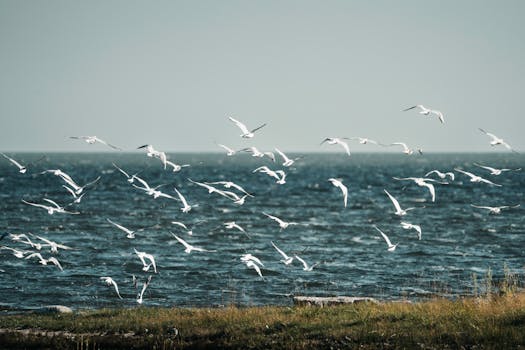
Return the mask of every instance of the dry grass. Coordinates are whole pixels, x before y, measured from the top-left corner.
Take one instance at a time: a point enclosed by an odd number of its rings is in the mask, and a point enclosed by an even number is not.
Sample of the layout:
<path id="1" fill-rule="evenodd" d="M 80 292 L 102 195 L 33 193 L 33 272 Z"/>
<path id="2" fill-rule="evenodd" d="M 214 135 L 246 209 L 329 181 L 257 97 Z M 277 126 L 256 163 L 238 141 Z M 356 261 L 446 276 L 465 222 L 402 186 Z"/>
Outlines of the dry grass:
<path id="1" fill-rule="evenodd" d="M 367 349 L 412 348 L 475 348 L 492 349 L 517 348 L 525 345 L 525 294 L 512 293 L 502 296 L 493 296 L 489 298 L 468 298 L 454 301 L 439 299 L 418 303 L 391 303 L 375 304 L 367 303 L 319 308 L 315 307 L 263 307 L 210 309 L 148 308 L 91 311 L 69 315 L 21 315 L 0 317 L 0 328 L 9 329 L 0 334 L 0 347 L 11 348 L 80 348 L 84 349 L 123 348 L 147 349 L 198 348 L 230 348 L 285 349 L 361 347 Z M 39 334 L 37 330 L 57 333 Z"/>

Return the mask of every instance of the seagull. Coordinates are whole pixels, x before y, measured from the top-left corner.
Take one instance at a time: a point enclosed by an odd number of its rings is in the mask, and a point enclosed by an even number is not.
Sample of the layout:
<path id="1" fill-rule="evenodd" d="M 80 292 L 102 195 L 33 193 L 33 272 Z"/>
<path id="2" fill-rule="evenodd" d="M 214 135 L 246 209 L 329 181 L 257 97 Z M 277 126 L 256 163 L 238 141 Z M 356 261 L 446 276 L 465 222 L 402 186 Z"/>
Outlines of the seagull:
<path id="1" fill-rule="evenodd" d="M 22 165 L 18 162 L 12 158 L 7 156 L 6 154 L 0 152 L 0 154 L 8 160 L 13 164 L 18 167 L 20 173 L 24 174 L 27 170 L 27 166 Z"/>
<path id="2" fill-rule="evenodd" d="M 172 221 L 171 223 L 180 227 L 181 227 L 187 231 L 185 232 L 189 235 L 192 235 L 193 234 L 192 230 L 188 229 L 188 228 L 184 223 L 176 221 Z"/>
<path id="3" fill-rule="evenodd" d="M 420 226 L 418 225 L 413 224 L 406 222 L 400 222 L 401 226 L 405 229 L 413 229 L 417 231 L 418 239 L 421 240 L 422 231 Z"/>
<path id="4" fill-rule="evenodd" d="M 172 196 L 158 190 L 156 189 L 164 185 L 160 185 L 153 188 L 150 187 L 148 183 L 144 180 L 137 176 L 135 176 L 135 179 L 140 182 L 143 186 L 143 187 L 135 185 L 134 183 L 131 185 L 138 189 L 142 190 L 146 192 L 146 194 L 150 195 L 155 199 L 162 197 L 177 200 L 176 198 Z"/>
<path id="5" fill-rule="evenodd" d="M 315 264 L 309 266 L 306 261 L 297 255 L 295 255 L 295 258 L 300 261 L 303 265 L 303 270 L 306 271 L 312 271 L 315 266 L 319 265 L 319 263 L 315 263 Z"/>
<path id="6" fill-rule="evenodd" d="M 495 175 L 496 176 L 502 174 L 502 172 L 513 171 L 520 171 L 521 169 L 522 168 L 510 169 L 506 168 L 502 168 L 500 169 L 487 166 L 485 166 L 474 163 L 475 166 L 485 169 L 489 171 L 491 175 Z"/>
<path id="7" fill-rule="evenodd" d="M 402 216 L 406 215 L 409 210 L 411 210 L 416 209 L 412 207 L 403 210 L 400 206 L 399 202 L 385 189 L 384 188 L 384 192 L 388 195 L 394 206 L 396 210 L 395 215 Z"/>
<path id="8" fill-rule="evenodd" d="M 446 179 L 446 178 L 448 175 L 453 182 L 455 178 L 455 174 L 452 172 L 444 172 L 446 173 L 441 172 L 438 170 L 433 170 L 424 175 L 426 177 L 434 173 L 441 179 Z"/>
<path id="9" fill-rule="evenodd" d="M 55 202 L 49 199 L 44 198 L 44 200 L 52 204 L 54 206 L 50 206 L 36 203 L 29 202 L 24 200 L 21 201 L 24 203 L 33 206 L 45 209 L 49 213 L 47 214 L 52 215 L 56 212 L 58 213 L 73 214 L 77 215 L 81 213 L 77 212 L 73 212 L 67 211 L 62 207 L 60 206 Z"/>
<path id="10" fill-rule="evenodd" d="M 491 138 L 491 140 L 490 145 L 493 146 L 502 145 L 506 147 L 508 149 L 512 151 L 517 153 L 511 146 L 502 139 L 493 134 L 488 132 L 481 128 L 478 128 L 480 131 L 484 133 Z"/>
<path id="11" fill-rule="evenodd" d="M 189 181 L 199 186 L 203 187 L 207 189 L 209 194 L 214 193 L 216 193 L 229 199 L 233 201 L 236 201 L 240 199 L 240 197 L 234 193 L 230 191 L 224 191 L 217 189 L 217 188 L 206 183 L 198 182 L 188 178 Z"/>
<path id="12" fill-rule="evenodd" d="M 279 218 L 275 216 L 270 215 L 264 212 L 262 212 L 262 214 L 275 221 L 279 224 L 281 232 L 284 228 L 285 229 L 290 225 L 299 225 L 295 222 L 286 222 Z"/>
<path id="13" fill-rule="evenodd" d="M 482 182 L 487 183 L 492 185 L 501 187 L 502 185 L 491 182 L 493 181 L 488 180 L 469 172 L 461 170 L 462 169 L 455 168 L 454 170 L 462 173 L 470 177 L 470 182 L 475 182 L 477 183 Z"/>
<path id="14" fill-rule="evenodd" d="M 46 260 L 46 266 L 49 263 L 51 263 L 58 267 L 62 272 L 63 270 L 63 269 L 59 261 L 54 257 L 50 257 L 50 258 Z"/>
<path id="15" fill-rule="evenodd" d="M 259 258 L 256 257 L 249 253 L 248 253 L 241 255 L 240 260 L 244 262 L 252 261 L 264 267 L 264 265 Z"/>
<path id="16" fill-rule="evenodd" d="M 485 209 L 489 210 L 489 213 L 492 214 L 500 214 L 502 209 L 512 208 L 516 208 L 520 206 L 520 204 L 519 204 L 512 206 L 498 206 L 494 207 L 488 206 L 480 206 L 472 204 L 471 205 L 471 206 L 476 208 Z"/>
<path id="17" fill-rule="evenodd" d="M 260 269 L 260 268 L 254 261 L 250 260 L 248 261 L 245 262 L 245 263 L 247 267 L 252 268 L 256 271 L 259 276 L 264 279 L 264 278 Z"/>
<path id="18" fill-rule="evenodd" d="M 236 229 L 244 233 L 246 233 L 245 229 L 239 225 L 234 221 L 229 221 L 231 222 L 227 222 L 223 223 L 226 229 Z"/>
<path id="19" fill-rule="evenodd" d="M 344 138 L 344 139 L 351 140 L 359 140 L 357 141 L 361 144 L 369 144 L 367 143 L 376 144 L 380 144 L 376 141 L 368 138 L 358 137 L 352 137 L 348 138 Z"/>
<path id="20" fill-rule="evenodd" d="M 173 168 L 173 172 L 178 172 L 182 170 L 182 168 L 186 167 L 190 167 L 190 164 L 181 164 L 183 165 L 176 164 L 168 160 L 166 160 L 166 164 L 172 167 Z"/>
<path id="21" fill-rule="evenodd" d="M 274 171 L 270 169 L 266 166 L 262 166 L 257 168 L 253 171 L 253 173 L 258 172 L 264 173 L 278 180 L 275 182 L 279 184 L 283 184 L 287 181 L 285 181 L 286 174 L 284 171 L 280 170 Z"/>
<path id="22" fill-rule="evenodd" d="M 73 204 L 77 204 L 81 202 L 81 200 L 85 194 L 86 193 L 82 193 L 79 197 L 76 193 L 75 190 L 71 188 L 66 185 L 62 185 L 72 196 L 74 198 L 73 202 L 70 203 L 70 205 Z"/>
<path id="23" fill-rule="evenodd" d="M 18 259 L 24 258 L 24 255 L 30 253 L 30 251 L 23 251 L 6 246 L 0 246 L 0 250 L 5 249 L 9 250 L 12 252 L 15 257 L 20 258 Z"/>
<path id="24" fill-rule="evenodd" d="M 217 144 L 219 143 L 216 144 L 228 152 L 225 154 L 228 156 L 233 156 L 236 152 L 236 151 L 229 147 L 225 145 L 221 144 Z"/>
<path id="25" fill-rule="evenodd" d="M 115 168 L 119 171 L 125 176 L 126 176 L 127 180 L 129 183 L 133 183 L 136 177 L 139 173 L 139 172 L 136 173 L 132 175 L 130 175 L 122 169 L 116 165 L 117 164 L 112 163 Z"/>
<path id="26" fill-rule="evenodd" d="M 117 284 L 112 278 L 108 276 L 104 276 L 99 278 L 109 286 L 113 285 L 117 294 L 120 299 L 123 299 L 120 294 L 118 288 Z"/>
<path id="27" fill-rule="evenodd" d="M 246 125 L 235 119 L 231 117 L 229 117 L 229 120 L 233 122 L 241 129 L 242 133 L 240 136 L 243 138 L 253 138 L 254 136 L 254 132 L 266 126 L 266 123 L 265 123 L 250 131 L 246 126 Z"/>
<path id="28" fill-rule="evenodd" d="M 226 188 L 232 188 L 232 187 L 247 195 L 251 197 L 255 197 L 254 196 L 247 192 L 244 188 L 237 184 L 231 181 L 217 181 L 213 182 L 205 182 L 206 184 L 211 185 L 222 185 Z"/>
<path id="29" fill-rule="evenodd" d="M 289 256 L 283 251 L 275 245 L 273 241 L 271 241 L 272 246 L 282 255 L 283 259 L 279 261 L 283 262 L 286 265 L 288 265 L 292 263 L 294 258 Z"/>
<path id="30" fill-rule="evenodd" d="M 184 213 L 185 213 L 189 212 L 192 208 L 193 207 L 197 205 L 189 205 L 185 198 L 177 189 L 178 188 L 174 188 L 175 191 L 179 197 L 180 201 L 182 202 L 183 206 L 183 207 L 179 209 Z"/>
<path id="31" fill-rule="evenodd" d="M 137 231 L 131 230 L 119 224 L 114 222 L 108 218 L 106 218 L 107 221 L 118 228 L 126 233 L 126 238 L 132 239 L 135 238 L 135 232 Z M 142 231 L 142 228 L 141 230 L 138 231 Z"/>
<path id="32" fill-rule="evenodd" d="M 343 194 L 344 203 L 344 207 L 348 206 L 347 205 L 348 191 L 347 187 L 343 184 L 341 179 L 329 178 L 328 181 L 329 181 L 336 187 L 340 188 Z"/>
<path id="33" fill-rule="evenodd" d="M 75 139 L 79 139 L 83 140 L 89 144 L 93 144 L 97 142 L 105 145 L 117 150 L 122 150 L 122 149 L 118 147 L 108 143 L 105 141 L 101 139 L 96 136 L 71 136 L 68 138 Z"/>
<path id="34" fill-rule="evenodd" d="M 275 148 L 275 151 L 283 158 L 283 162 L 282 165 L 286 167 L 288 167 L 294 164 L 295 161 L 300 159 L 303 157 L 297 157 L 293 159 L 288 158 L 286 154 L 279 150 L 280 149 Z"/>
<path id="35" fill-rule="evenodd" d="M 69 250 L 73 249 L 72 247 L 66 246 L 62 244 L 59 244 L 55 242 L 40 236 L 31 234 L 33 236 L 45 242 L 50 248 L 50 252 L 53 253 L 58 253 L 58 249 Z"/>
<path id="36" fill-rule="evenodd" d="M 396 248 L 398 244 L 398 243 L 394 245 L 395 244 L 392 244 L 390 240 L 386 234 L 381 231 L 378 227 L 374 225 L 373 227 L 378 231 L 379 231 L 385 240 L 388 246 L 387 250 L 391 252 L 393 252 Z"/>
<path id="37" fill-rule="evenodd" d="M 334 144 L 338 144 L 342 146 L 349 157 L 351 155 L 350 152 L 349 148 L 347 143 L 343 141 L 339 138 L 327 137 L 321 143 L 321 145 L 326 142 L 327 143 L 332 145 Z"/>
<path id="38" fill-rule="evenodd" d="M 143 285 L 142 289 L 140 293 L 138 293 L 137 298 L 137 302 L 138 304 L 142 304 L 143 302 L 143 295 L 146 289 L 149 285 L 151 281 L 152 277 L 152 275 L 150 275 L 147 280 Z"/>
<path id="39" fill-rule="evenodd" d="M 140 252 L 138 251 L 134 248 L 135 253 L 136 253 L 143 264 L 143 271 L 148 271 L 151 266 L 153 266 L 155 274 L 156 273 L 157 273 L 156 265 L 154 256 L 150 254 L 144 252 Z M 150 260 L 150 264 L 147 264 L 145 260 L 146 259 Z"/>
<path id="40" fill-rule="evenodd" d="M 414 151 L 408 147 L 405 143 L 401 142 L 394 142 L 387 146 L 393 146 L 398 145 L 403 147 L 403 153 L 409 155 L 413 154 Z M 420 153 L 422 153 L 421 151 Z"/>
<path id="41" fill-rule="evenodd" d="M 33 253 L 24 258 L 26 259 L 29 259 L 33 257 L 37 257 L 39 259 L 39 263 L 43 265 L 48 265 L 48 263 L 51 263 L 55 265 L 62 271 L 63 271 L 63 269 L 59 261 L 54 257 L 52 257 L 48 259 L 44 259 L 40 253 Z"/>
<path id="42" fill-rule="evenodd" d="M 167 157 L 165 153 L 165 152 L 155 150 L 153 146 L 148 144 L 145 145 L 140 146 L 136 149 L 141 149 L 145 148 L 147 153 L 148 158 L 149 157 L 154 157 L 160 159 L 164 167 L 165 170 L 167 166 Z"/>
<path id="43" fill-rule="evenodd" d="M 190 253 L 193 251 L 204 252 L 213 252 L 215 251 L 208 250 L 198 247 L 196 247 L 188 243 L 182 239 L 178 237 L 178 236 L 171 232 L 171 233 L 180 243 L 184 245 L 185 249 L 185 253 L 189 254 Z"/>
<path id="44" fill-rule="evenodd" d="M 420 109 L 419 113 L 423 115 L 427 115 L 434 114 L 437 116 L 441 123 L 444 123 L 444 118 L 443 113 L 437 110 L 433 110 L 425 107 L 422 105 L 416 105 L 414 106 L 413 106 L 403 110 L 404 111 L 412 110 L 413 109 L 418 108 Z"/>
<path id="45" fill-rule="evenodd" d="M 415 182 L 418 186 L 423 187 L 427 187 L 430 193 L 432 198 L 432 202 L 435 202 L 435 189 L 433 184 L 430 184 L 425 181 L 437 182 L 436 180 L 424 178 L 409 177 L 405 178 L 402 178 L 392 177 L 396 180 L 411 180 Z M 448 184 L 446 183 L 440 183 L 443 184 Z"/>

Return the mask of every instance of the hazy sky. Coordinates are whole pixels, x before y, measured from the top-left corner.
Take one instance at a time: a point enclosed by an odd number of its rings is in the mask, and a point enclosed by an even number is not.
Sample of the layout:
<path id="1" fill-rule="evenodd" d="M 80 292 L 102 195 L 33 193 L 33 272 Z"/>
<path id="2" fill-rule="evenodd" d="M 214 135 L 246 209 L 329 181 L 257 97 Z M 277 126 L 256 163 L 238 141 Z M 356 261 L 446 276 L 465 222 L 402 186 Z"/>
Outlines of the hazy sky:
<path id="1" fill-rule="evenodd" d="M 220 151 L 214 141 L 238 148 L 251 145 L 267 150 L 277 147 L 286 151 L 335 151 L 334 146 L 318 144 L 327 136 L 365 136 L 386 143 L 401 141 L 428 151 L 493 151 L 486 136 L 478 131 L 481 127 L 503 138 L 518 150 L 525 151 L 525 114 L 522 109 L 525 98 L 525 1 L 304 1 L 215 1 L 38 1 L 0 0 L 0 151 L 105 151 L 105 147 L 68 139 L 68 135 L 95 135 L 125 149 L 132 149 L 147 142 L 165 151 Z M 442 125 L 435 119 L 400 110 L 415 104 L 422 104 L 443 111 L 446 123 Z M 252 140 L 241 140 L 239 131 L 228 119 L 232 115 L 252 127 L 268 123 Z M 357 151 L 378 150 L 375 146 L 351 144 L 351 149 Z"/>

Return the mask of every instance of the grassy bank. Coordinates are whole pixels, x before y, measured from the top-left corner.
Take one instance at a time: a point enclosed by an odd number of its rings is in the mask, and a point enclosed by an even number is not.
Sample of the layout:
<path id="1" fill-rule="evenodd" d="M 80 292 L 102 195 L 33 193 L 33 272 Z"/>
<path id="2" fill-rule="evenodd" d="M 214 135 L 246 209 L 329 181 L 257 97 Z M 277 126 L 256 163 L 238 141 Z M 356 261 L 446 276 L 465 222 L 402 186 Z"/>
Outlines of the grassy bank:
<path id="1" fill-rule="evenodd" d="M 0 347 L 11 349 L 58 349 L 63 348 L 86 349 L 125 349 L 220 348 L 254 348 L 258 349 L 279 348 L 291 349 L 314 348 L 345 348 L 380 349 L 401 348 L 438 349 L 449 348 L 498 349 L 525 347 L 525 294 L 514 294 L 501 297 L 482 298 L 471 298 L 453 301 L 440 299 L 417 303 L 387 303 L 377 304 L 367 303 L 319 308 L 315 307 L 264 307 L 211 309 L 143 308 L 116 310 L 103 310 L 70 314 L 50 315 L 25 314 L 0 317 Z"/>

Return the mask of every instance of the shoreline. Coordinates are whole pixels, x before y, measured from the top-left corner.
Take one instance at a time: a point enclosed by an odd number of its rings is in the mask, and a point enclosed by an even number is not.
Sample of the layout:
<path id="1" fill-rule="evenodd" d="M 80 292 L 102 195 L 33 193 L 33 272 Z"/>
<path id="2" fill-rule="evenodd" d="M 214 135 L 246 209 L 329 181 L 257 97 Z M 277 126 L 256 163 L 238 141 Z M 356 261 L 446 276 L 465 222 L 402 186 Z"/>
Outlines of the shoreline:
<path id="1" fill-rule="evenodd" d="M 142 307 L 130 309 L 105 309 L 65 313 L 0 315 L 0 348 L 19 349 L 43 348 L 148 349 L 152 348 L 169 349 L 217 348 L 222 349 L 250 348 L 255 349 L 347 348 L 382 349 L 413 348 L 433 349 L 452 348 L 500 349 L 525 347 L 525 292 L 499 296 L 491 295 L 450 300 L 438 298 L 421 302 L 365 301 L 333 305 L 316 306 L 308 305 L 207 308 L 176 308 Z"/>

